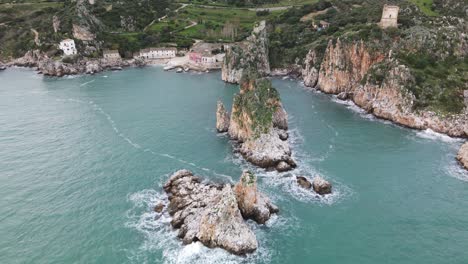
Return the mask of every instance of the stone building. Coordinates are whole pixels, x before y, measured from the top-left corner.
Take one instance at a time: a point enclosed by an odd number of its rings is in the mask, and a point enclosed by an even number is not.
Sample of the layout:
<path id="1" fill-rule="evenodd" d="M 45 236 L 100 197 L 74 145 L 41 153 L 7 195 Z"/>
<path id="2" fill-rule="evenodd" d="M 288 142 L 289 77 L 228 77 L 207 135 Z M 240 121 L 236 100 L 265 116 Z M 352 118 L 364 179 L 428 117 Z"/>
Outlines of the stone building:
<path id="1" fill-rule="evenodd" d="M 177 52 L 177 48 L 149 48 L 145 49 L 141 49 L 139 53 L 139 57 L 147 59 L 161 59 L 172 58 L 176 57 Z"/>
<path id="2" fill-rule="evenodd" d="M 77 52 L 74 40 L 72 39 L 65 39 L 60 42 L 59 47 L 64 53 L 65 56 L 68 56 L 77 54 Z"/>
<path id="3" fill-rule="evenodd" d="M 388 5 L 384 5 L 383 10 L 381 21 L 380 20 L 379 26 L 384 29 L 387 28 L 397 28 L 398 26 L 398 18 L 399 8 L 398 6 Z"/>
<path id="4" fill-rule="evenodd" d="M 120 59 L 121 57 L 118 51 L 119 50 L 104 50 L 103 53 L 103 57 L 106 59 Z"/>

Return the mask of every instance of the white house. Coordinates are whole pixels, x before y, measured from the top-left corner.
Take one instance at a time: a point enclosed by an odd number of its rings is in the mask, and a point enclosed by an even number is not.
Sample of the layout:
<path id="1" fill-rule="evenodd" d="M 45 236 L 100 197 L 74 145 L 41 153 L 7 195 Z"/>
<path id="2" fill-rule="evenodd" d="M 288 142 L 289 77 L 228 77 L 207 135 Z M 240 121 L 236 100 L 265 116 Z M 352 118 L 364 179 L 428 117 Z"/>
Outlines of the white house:
<path id="1" fill-rule="evenodd" d="M 147 59 L 159 59 L 172 58 L 176 57 L 177 49 L 175 48 L 149 48 L 145 49 L 141 49 L 139 53 L 139 57 Z"/>
<path id="2" fill-rule="evenodd" d="M 75 43 L 73 39 L 65 39 L 60 42 L 59 47 L 64 53 L 64 55 L 69 56 L 69 55 L 73 55 L 77 54 L 77 49 L 76 51 Z"/>
<path id="3" fill-rule="evenodd" d="M 207 65 L 214 65 L 217 61 L 216 56 L 214 55 L 203 55 L 201 58 L 201 63 Z"/>
<path id="4" fill-rule="evenodd" d="M 121 57 L 118 51 L 116 50 L 104 50 L 103 53 L 103 57 L 106 59 L 120 59 Z"/>

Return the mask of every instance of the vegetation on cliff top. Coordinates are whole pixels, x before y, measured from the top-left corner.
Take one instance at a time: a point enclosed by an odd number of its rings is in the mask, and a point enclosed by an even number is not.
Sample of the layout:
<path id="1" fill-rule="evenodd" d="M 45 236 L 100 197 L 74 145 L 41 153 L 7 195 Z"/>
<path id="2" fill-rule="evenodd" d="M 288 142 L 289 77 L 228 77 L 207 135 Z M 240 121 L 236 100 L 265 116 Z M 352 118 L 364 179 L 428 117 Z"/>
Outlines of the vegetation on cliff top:
<path id="1" fill-rule="evenodd" d="M 268 133 L 272 127 L 273 115 L 279 106 L 280 100 L 278 91 L 272 86 L 271 81 L 265 78 L 259 78 L 258 74 L 253 70 L 246 70 L 244 73 L 240 82 L 241 92 L 234 97 L 234 109 L 236 110 L 232 115 L 238 122 L 242 126 L 248 125 L 242 121 L 244 115 L 247 115 L 250 121 L 251 129 L 255 138 L 265 133 Z"/>

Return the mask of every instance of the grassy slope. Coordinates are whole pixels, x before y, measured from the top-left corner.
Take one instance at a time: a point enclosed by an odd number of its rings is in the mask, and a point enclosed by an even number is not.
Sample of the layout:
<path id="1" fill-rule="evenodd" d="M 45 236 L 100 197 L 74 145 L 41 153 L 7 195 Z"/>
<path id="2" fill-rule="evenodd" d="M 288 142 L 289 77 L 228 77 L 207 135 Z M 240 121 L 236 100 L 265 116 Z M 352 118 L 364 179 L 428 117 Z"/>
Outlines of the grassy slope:
<path id="1" fill-rule="evenodd" d="M 425 14 L 429 16 L 437 16 L 438 14 L 438 13 L 432 10 L 433 0 L 409 0 L 409 1 L 418 6 L 421 11 Z"/>

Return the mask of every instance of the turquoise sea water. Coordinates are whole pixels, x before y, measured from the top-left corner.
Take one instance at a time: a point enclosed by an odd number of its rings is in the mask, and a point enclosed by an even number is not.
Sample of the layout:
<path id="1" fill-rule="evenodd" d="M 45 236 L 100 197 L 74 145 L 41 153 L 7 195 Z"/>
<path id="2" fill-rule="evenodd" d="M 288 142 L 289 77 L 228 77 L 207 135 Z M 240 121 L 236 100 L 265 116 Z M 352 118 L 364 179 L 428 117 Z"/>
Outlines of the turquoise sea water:
<path id="1" fill-rule="evenodd" d="M 280 208 L 281 212 L 265 226 L 251 224 L 259 241 L 259 251 L 246 257 L 233 256 L 220 249 L 208 249 L 197 243 L 185 246 L 178 241 L 167 217 L 156 219 L 151 207 L 164 198 L 162 186 L 172 172 L 185 167 L 216 182 L 236 182 L 243 168 L 252 168 L 233 153 L 229 140 L 214 130 L 216 101 L 219 97 L 230 107 L 233 95 L 239 88 L 221 82 L 219 73 L 201 74 L 180 74 L 163 71 L 159 68 L 144 68 L 69 78 L 46 78 L 26 69 L 8 69 L 0 74 L 0 263 L 468 263 L 468 176 L 453 159 L 462 142 L 427 131 L 418 132 L 373 119 L 350 104 L 339 104 L 330 96 L 308 90 L 296 81 L 275 79 L 273 84 L 278 88 L 289 117 L 293 150 L 300 167 L 291 174 L 312 176 L 318 173 L 334 184 L 334 194 L 323 199 L 298 188 L 290 173 L 280 174 L 254 169 L 260 177 L 259 186 Z"/>

